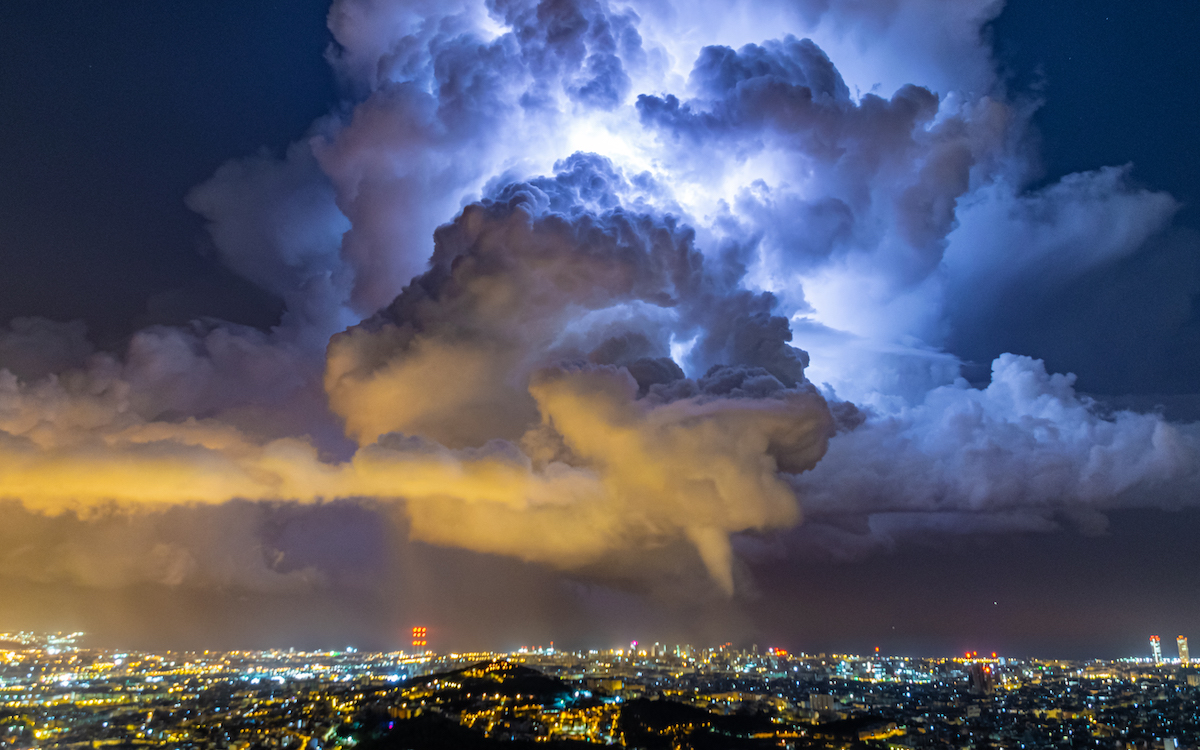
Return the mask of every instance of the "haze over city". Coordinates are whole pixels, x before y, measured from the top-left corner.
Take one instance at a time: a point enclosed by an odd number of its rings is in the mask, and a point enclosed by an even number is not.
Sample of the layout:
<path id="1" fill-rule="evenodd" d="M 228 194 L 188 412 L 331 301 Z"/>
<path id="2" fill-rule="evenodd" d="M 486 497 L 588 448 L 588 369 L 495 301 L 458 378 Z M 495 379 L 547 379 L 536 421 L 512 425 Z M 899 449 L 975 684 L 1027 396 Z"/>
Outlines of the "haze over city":
<path id="1" fill-rule="evenodd" d="M 85 632 L 89 649 L 403 649 L 422 626 L 434 651 L 610 650 L 634 641 L 791 652 L 950 656 L 973 651 L 1013 658 L 1150 658 L 1150 635 L 1200 637 L 1200 255 L 1195 41 L 1200 11 L 1194 4 L 1012 0 L 635 0 L 313 0 L 180 4 L 15 0 L 0 15 L 0 632 Z"/>

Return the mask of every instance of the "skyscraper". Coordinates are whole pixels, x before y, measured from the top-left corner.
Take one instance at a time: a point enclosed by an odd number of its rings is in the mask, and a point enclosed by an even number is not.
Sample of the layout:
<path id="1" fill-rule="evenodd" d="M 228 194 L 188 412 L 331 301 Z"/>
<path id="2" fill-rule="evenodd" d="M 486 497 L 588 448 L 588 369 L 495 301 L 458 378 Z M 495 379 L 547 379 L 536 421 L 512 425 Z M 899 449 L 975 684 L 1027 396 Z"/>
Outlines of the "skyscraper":
<path id="1" fill-rule="evenodd" d="M 1159 636 L 1153 634 L 1150 638 L 1150 643 L 1155 664 L 1158 665 L 1162 663 L 1161 642 Z"/>
<path id="2" fill-rule="evenodd" d="M 995 685 L 995 681 L 991 666 L 979 662 L 975 662 L 968 667 L 968 674 L 970 678 L 970 693 L 977 695 L 987 695 L 993 692 Z"/>
<path id="3" fill-rule="evenodd" d="M 1188 666 L 1190 662 L 1187 637 L 1181 635 L 1177 637 L 1177 646 L 1181 665 Z"/>

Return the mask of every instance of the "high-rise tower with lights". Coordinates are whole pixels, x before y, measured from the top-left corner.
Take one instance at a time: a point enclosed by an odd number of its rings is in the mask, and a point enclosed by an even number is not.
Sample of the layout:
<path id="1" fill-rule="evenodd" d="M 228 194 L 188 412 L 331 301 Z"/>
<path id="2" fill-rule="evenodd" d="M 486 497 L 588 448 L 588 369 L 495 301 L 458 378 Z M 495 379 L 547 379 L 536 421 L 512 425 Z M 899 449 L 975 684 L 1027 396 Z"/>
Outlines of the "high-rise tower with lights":
<path id="1" fill-rule="evenodd" d="M 1187 638 L 1181 635 L 1177 637 L 1177 647 L 1181 665 L 1186 666 L 1190 665 L 1190 658 Z"/>
<path id="2" fill-rule="evenodd" d="M 1152 651 L 1154 662 L 1157 665 L 1162 664 L 1162 658 L 1161 641 L 1158 635 L 1152 635 L 1150 638 L 1150 643 Z"/>

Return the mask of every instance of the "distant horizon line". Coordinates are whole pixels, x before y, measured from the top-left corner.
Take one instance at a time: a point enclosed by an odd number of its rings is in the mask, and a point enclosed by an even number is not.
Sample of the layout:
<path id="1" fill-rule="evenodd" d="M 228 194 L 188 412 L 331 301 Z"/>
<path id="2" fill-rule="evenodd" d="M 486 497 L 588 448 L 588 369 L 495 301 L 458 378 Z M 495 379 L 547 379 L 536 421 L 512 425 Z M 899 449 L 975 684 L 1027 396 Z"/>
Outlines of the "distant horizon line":
<path id="1" fill-rule="evenodd" d="M 551 640 L 551 646 L 523 646 L 513 649 L 447 650 L 365 649 L 351 645 L 340 648 L 305 649 L 292 646 L 279 646 L 260 648 L 176 648 L 156 649 L 77 645 L 73 641 L 85 639 L 89 634 L 84 631 L 0 631 L 0 651 L 6 650 L 2 644 L 19 644 L 25 650 L 46 648 L 155 654 L 241 654 L 245 653 L 336 654 L 351 653 L 462 658 L 474 655 L 499 656 L 567 654 L 584 656 L 593 655 L 625 656 L 627 652 L 640 657 L 655 658 L 659 656 L 675 655 L 682 649 L 698 652 L 720 652 L 724 647 L 737 654 L 750 654 L 757 644 L 747 648 L 733 648 L 730 642 L 714 646 L 694 646 L 690 644 L 666 644 L 658 642 L 650 644 L 665 651 L 660 654 L 652 654 L 648 648 L 638 648 L 634 653 L 630 647 L 590 648 L 556 648 Z M 874 659 L 969 661 L 987 662 L 1005 660 L 1032 662 L 1119 662 L 1144 663 L 1154 666 L 1193 666 L 1192 660 L 1185 661 L 1181 656 L 1156 658 L 1152 655 L 1072 658 L 1033 656 L 1011 656 L 993 652 L 980 656 L 977 651 L 953 655 L 915 655 L 875 652 L 857 653 L 824 651 L 810 652 L 768 647 L 754 653 L 759 656 L 788 657 L 794 658 L 868 661 Z M 30 644 L 22 641 L 59 639 L 57 643 Z M 631 641 L 631 647 L 636 649 L 640 641 Z"/>

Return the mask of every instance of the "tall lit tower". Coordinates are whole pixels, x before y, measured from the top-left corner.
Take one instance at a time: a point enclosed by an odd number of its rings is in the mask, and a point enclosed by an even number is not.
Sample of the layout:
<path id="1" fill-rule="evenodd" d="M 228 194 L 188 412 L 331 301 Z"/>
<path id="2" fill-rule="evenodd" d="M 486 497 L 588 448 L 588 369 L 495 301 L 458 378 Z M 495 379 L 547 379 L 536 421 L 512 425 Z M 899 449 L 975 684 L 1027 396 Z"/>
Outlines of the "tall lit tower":
<path id="1" fill-rule="evenodd" d="M 1181 665 L 1188 666 L 1190 662 L 1190 660 L 1187 637 L 1181 635 L 1177 637 L 1177 646 Z"/>
<path id="2" fill-rule="evenodd" d="M 424 651 L 427 645 L 427 627 L 412 627 L 412 644 L 414 651 Z"/>
<path id="3" fill-rule="evenodd" d="M 1159 636 L 1153 634 L 1150 638 L 1150 643 L 1155 664 L 1158 665 L 1162 665 L 1162 657 L 1161 642 Z"/>

